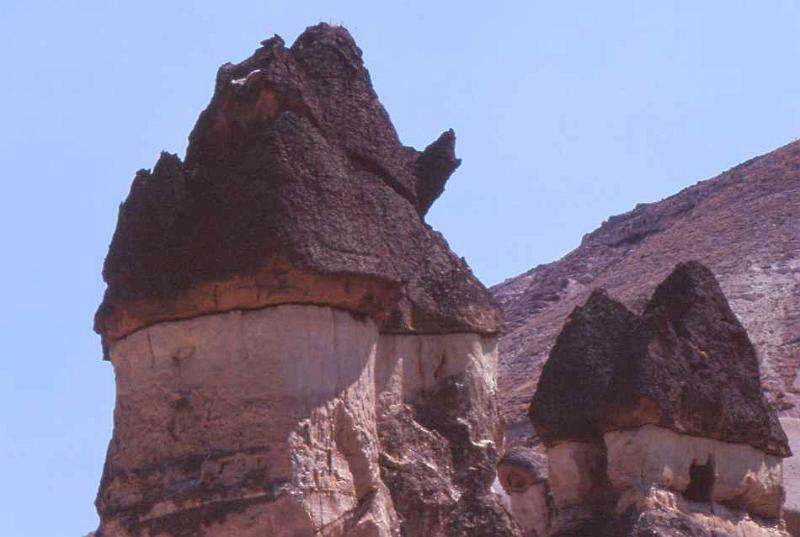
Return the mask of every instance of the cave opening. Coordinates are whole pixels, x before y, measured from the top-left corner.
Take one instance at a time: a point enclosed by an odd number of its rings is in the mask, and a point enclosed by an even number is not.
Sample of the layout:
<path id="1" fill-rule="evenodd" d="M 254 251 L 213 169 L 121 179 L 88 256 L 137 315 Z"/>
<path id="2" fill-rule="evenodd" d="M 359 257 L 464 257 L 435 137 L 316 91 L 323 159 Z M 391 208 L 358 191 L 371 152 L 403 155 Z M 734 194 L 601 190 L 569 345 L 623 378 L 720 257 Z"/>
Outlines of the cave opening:
<path id="1" fill-rule="evenodd" d="M 691 464 L 689 470 L 690 483 L 684 492 L 684 497 L 689 500 L 701 502 L 711 502 L 715 477 L 714 462 L 713 456 L 709 455 L 706 464 L 698 464 L 695 459 Z"/>

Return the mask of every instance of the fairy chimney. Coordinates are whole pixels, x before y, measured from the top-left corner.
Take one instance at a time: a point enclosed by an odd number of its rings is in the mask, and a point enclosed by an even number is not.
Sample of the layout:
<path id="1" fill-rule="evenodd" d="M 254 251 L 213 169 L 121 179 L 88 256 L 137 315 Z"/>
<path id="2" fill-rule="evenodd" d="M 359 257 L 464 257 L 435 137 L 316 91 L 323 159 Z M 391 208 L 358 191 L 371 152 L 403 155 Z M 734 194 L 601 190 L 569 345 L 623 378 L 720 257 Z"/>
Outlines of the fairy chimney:
<path id="1" fill-rule="evenodd" d="M 159 536 L 371 536 L 518 535 L 518 531 L 490 491 L 500 434 L 495 388 L 499 315 L 490 295 L 423 217 L 460 161 L 454 155 L 455 134 L 448 130 L 422 152 L 403 145 L 373 90 L 359 50 L 347 30 L 322 24 L 308 29 L 288 48 L 278 36 L 265 41 L 248 60 L 220 67 L 213 96 L 191 134 L 185 160 L 164 152 L 153 169 L 138 172 L 123 205 L 102 274 L 108 286 L 94 323 L 116 375 L 117 392 L 113 433 L 96 504 L 101 518 L 98 537 Z"/>

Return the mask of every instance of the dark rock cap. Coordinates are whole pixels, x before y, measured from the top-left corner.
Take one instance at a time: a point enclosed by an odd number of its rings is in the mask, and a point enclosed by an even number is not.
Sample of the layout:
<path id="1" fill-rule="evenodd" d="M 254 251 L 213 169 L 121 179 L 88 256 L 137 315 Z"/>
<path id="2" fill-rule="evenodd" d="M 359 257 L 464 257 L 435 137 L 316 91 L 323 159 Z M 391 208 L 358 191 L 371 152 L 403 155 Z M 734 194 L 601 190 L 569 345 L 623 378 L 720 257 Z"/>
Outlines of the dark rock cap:
<path id="1" fill-rule="evenodd" d="M 746 333 L 733 313 L 713 274 L 699 262 L 679 263 L 657 288 L 640 318 L 601 293 L 594 292 L 583 308 L 576 308 L 560 334 L 542 373 L 530 410 L 531 421 L 537 433 L 547 444 L 565 440 L 596 441 L 607 431 L 653 424 L 681 433 L 735 443 L 745 443 L 769 453 L 784 457 L 790 454 L 787 440 L 774 412 L 761 391 L 757 355 Z"/>
<path id="2" fill-rule="evenodd" d="M 716 279 L 709 269 L 697 262 L 679 263 L 672 272 L 657 288 L 644 310 L 642 319 L 623 347 L 608 392 L 603 421 L 605 430 L 634 427 L 649 424 L 659 425 L 682 433 L 736 443 L 745 443 L 774 455 L 785 457 L 791 454 L 786 437 L 773 410 L 762 393 L 757 355 L 748 335 L 732 311 Z"/>
<path id="3" fill-rule="evenodd" d="M 588 441 L 599 440 L 603 432 L 599 427 L 601 408 L 600 402 L 604 400 L 622 343 L 638 320 L 637 316 L 620 303 L 608 297 L 604 290 L 594 290 L 584 305 L 576 307 L 568 318 L 543 368 L 537 390 L 530 406 L 529 415 L 538 436 L 546 443 L 568 440 L 577 441 Z"/>
<path id="4" fill-rule="evenodd" d="M 372 86 L 358 47 L 345 29 L 322 24 L 307 29 L 289 49 L 278 36 L 262 42 L 262 47 L 242 63 L 220 67 L 214 95 L 191 134 L 185 161 L 164 152 L 152 171 L 140 171 L 134 179 L 129 196 L 120 209 L 118 223 L 102 273 L 108 287 L 94 322 L 106 345 L 148 324 L 216 312 L 289 303 L 330 305 L 373 317 L 384 332 L 497 332 L 500 316 L 489 294 L 442 238 L 425 223 L 423 217 L 460 161 L 454 155 L 455 134 L 448 130 L 422 152 L 402 145 Z"/>

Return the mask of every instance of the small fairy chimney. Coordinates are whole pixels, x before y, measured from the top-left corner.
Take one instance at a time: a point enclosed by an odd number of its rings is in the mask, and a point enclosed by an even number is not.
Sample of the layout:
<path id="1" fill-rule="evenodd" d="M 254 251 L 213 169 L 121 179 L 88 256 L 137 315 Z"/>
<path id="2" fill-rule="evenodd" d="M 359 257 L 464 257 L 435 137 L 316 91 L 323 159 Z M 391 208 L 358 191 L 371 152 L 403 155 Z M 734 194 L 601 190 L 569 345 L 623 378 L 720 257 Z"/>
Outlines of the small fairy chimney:
<path id="1" fill-rule="evenodd" d="M 713 274 L 697 261 L 679 264 L 658 287 L 640 315 L 636 315 L 601 291 L 594 292 L 584 306 L 575 309 L 564 326 L 545 365 L 530 410 L 531 422 L 546 448 L 549 470 L 548 486 L 553 498 L 549 535 L 619 536 L 628 535 L 785 535 L 781 518 L 783 498 L 782 459 L 790 455 L 787 439 L 774 412 L 761 392 L 757 355 L 745 331 L 732 312 Z"/>

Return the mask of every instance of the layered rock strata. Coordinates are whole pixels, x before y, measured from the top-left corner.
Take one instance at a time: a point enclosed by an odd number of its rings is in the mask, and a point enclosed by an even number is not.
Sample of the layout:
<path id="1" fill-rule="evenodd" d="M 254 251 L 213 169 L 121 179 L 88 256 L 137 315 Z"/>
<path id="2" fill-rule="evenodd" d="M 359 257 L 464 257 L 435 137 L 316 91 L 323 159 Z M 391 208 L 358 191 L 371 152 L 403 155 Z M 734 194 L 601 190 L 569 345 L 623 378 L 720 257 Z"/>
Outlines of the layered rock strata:
<path id="1" fill-rule="evenodd" d="M 101 519 L 98 537 L 270 536 L 274 537 L 520 535 L 491 489 L 501 435 L 496 395 L 498 313 L 488 293 L 441 237 L 424 222 L 424 215 L 459 162 L 454 153 L 454 134 L 449 130 L 422 152 L 402 146 L 370 83 L 359 49 L 345 29 L 321 25 L 306 30 L 289 49 L 278 36 L 267 41 L 248 60 L 219 69 L 214 96 L 192 132 L 185 162 L 165 152 L 152 171 L 138 172 L 120 214 L 103 273 L 108 287 L 94 324 L 116 373 L 117 391 L 113 434 L 96 503 Z"/>
<path id="2" fill-rule="evenodd" d="M 530 410 L 531 424 L 544 443 L 549 467 L 548 487 L 553 499 L 547 535 L 780 535 L 783 498 L 782 459 L 790 455 L 787 439 L 773 410 L 760 390 L 758 360 L 746 333 L 733 314 L 712 273 L 698 262 L 680 263 L 657 288 L 640 317 L 598 290 L 569 317 L 543 370 Z"/>

